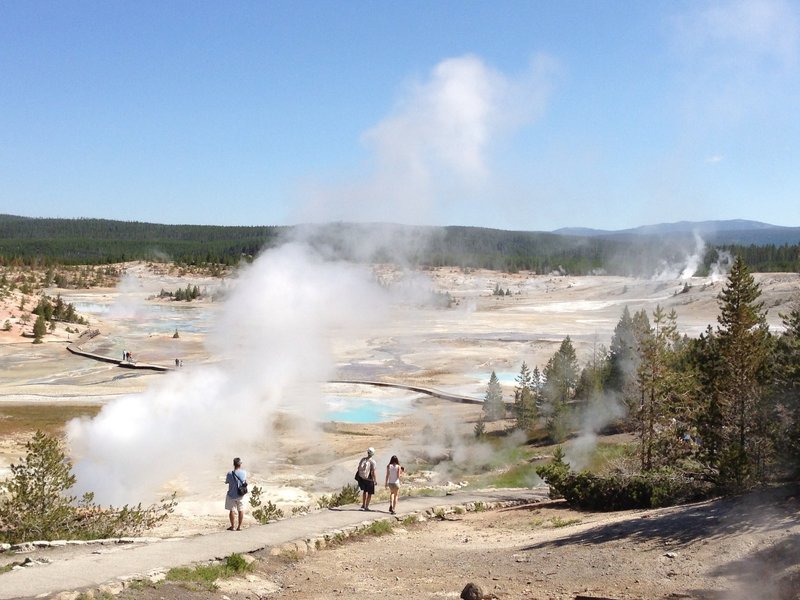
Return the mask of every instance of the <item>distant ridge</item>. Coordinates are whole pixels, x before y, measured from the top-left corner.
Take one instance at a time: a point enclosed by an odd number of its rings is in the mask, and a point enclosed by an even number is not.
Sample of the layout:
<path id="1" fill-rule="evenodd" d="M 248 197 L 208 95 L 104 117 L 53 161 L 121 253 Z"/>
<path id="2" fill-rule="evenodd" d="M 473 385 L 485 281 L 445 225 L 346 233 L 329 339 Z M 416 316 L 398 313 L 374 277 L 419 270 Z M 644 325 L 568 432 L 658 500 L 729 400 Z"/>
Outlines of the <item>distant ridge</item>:
<path id="1" fill-rule="evenodd" d="M 558 235 L 579 236 L 612 239 L 623 241 L 645 236 L 680 237 L 700 235 L 707 244 L 746 244 L 765 245 L 772 244 L 779 245 L 800 243 L 800 227 L 779 226 L 757 221 L 738 219 L 733 220 L 683 221 L 647 225 L 619 230 L 607 230 L 575 227 L 558 229 L 552 232 Z"/>

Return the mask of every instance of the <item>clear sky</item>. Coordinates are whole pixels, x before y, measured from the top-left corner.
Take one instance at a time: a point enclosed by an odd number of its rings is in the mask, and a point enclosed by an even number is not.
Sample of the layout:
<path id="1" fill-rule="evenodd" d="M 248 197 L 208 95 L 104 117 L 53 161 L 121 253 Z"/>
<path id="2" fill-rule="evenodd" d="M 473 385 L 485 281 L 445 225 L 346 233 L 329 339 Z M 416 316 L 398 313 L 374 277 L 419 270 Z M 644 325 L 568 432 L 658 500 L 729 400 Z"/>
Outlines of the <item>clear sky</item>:
<path id="1" fill-rule="evenodd" d="M 661 222 L 742 218 L 800 227 L 800 3 L 795 1 L 466 1 L 142 1 L 136 2 L 3 0 L 0 4 L 0 213 L 55 217 L 94 217 L 167 223 L 275 225 L 334 220 L 488 226 L 506 229 L 548 230 L 570 225 L 614 229 Z"/>

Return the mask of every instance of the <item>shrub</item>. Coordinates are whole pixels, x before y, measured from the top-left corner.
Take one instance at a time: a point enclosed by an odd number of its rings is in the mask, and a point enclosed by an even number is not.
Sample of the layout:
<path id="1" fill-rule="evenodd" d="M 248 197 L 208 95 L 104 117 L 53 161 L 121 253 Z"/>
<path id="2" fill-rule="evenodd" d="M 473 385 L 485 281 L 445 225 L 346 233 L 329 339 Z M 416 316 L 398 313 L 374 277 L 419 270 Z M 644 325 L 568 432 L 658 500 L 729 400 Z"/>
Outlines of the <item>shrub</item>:
<path id="1" fill-rule="evenodd" d="M 570 473 L 569 464 L 564 462 L 564 453 L 561 446 L 556 446 L 553 459 L 549 464 L 537 466 L 535 470 L 539 477 L 550 485 L 550 490 L 549 495 L 551 499 L 555 499 L 563 497 L 559 489 L 562 481 Z"/>
<path id="2" fill-rule="evenodd" d="M 359 495 L 360 491 L 357 484 L 346 484 L 337 492 L 329 496 L 324 495 L 317 499 L 317 504 L 319 508 L 332 508 L 346 505 L 356 503 L 360 501 Z"/>
<path id="3" fill-rule="evenodd" d="M 701 500 L 712 496 L 715 491 L 711 484 L 690 478 L 682 474 L 666 471 L 632 475 L 616 474 L 601 476 L 585 471 L 577 473 L 566 472 L 560 467 L 552 468 L 553 463 L 537 468 L 540 475 L 551 487 L 551 498 L 554 492 L 565 498 L 570 505 L 587 510 L 610 511 L 637 508 L 654 508 Z"/>
<path id="4" fill-rule="evenodd" d="M 252 515 L 260 524 L 266 524 L 272 521 L 282 518 L 284 516 L 284 512 L 268 499 L 264 505 L 261 498 L 263 492 L 261 488 L 254 485 L 250 493 L 249 503 L 253 508 Z"/>
<path id="5" fill-rule="evenodd" d="M 168 517 L 175 507 L 175 496 L 145 508 L 141 505 L 103 508 L 94 503 L 94 493 L 86 493 L 78 503 L 77 497 L 66 494 L 76 482 L 71 463 L 55 438 L 38 431 L 26 445 L 27 455 L 20 465 L 10 465 L 11 477 L 0 483 L 0 538 L 11 543 L 35 540 L 107 538 L 138 534 L 153 527 Z"/>
<path id="6" fill-rule="evenodd" d="M 180 567 L 171 569 L 167 572 L 166 579 L 170 581 L 182 582 L 186 584 L 194 584 L 205 590 L 212 591 L 216 589 L 215 580 L 225 578 L 248 571 L 251 567 L 240 554 L 231 554 L 222 562 L 192 567 Z"/>
<path id="7" fill-rule="evenodd" d="M 373 522 L 363 530 L 364 534 L 369 535 L 382 536 L 391 533 L 393 529 L 393 524 L 388 521 L 382 520 Z"/>

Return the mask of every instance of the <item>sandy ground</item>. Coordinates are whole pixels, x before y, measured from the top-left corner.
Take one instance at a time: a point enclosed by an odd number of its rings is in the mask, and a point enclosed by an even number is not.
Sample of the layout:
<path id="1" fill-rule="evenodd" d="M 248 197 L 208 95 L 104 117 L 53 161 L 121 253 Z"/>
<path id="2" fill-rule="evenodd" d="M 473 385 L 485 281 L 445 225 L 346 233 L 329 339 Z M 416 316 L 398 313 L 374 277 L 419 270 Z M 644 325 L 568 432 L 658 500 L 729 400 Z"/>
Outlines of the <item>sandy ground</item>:
<path id="1" fill-rule="evenodd" d="M 694 337 L 717 320 L 717 297 L 725 282 L 700 279 L 686 281 L 662 281 L 612 277 L 539 276 L 528 273 L 511 274 L 443 268 L 424 272 L 430 290 L 449 293 L 457 302 L 451 310 L 427 307 L 414 303 L 398 303 L 385 321 L 364 340 L 334 336 L 330 341 L 337 366 L 337 377 L 376 379 L 423 385 L 482 398 L 490 371 L 498 371 L 509 399 L 522 360 L 542 368 L 567 334 L 573 340 L 580 362 L 587 362 L 601 345 L 607 346 L 624 307 L 651 312 L 658 305 L 677 312 L 679 329 Z M 118 287 L 46 291 L 84 309 L 90 327 L 102 333 L 83 347 L 88 350 L 117 357 L 127 348 L 137 361 L 171 365 L 179 357 L 189 369 L 218 360 L 204 347 L 204 332 L 223 304 L 214 300 L 227 283 L 210 277 L 180 274 L 134 262 L 126 266 Z M 442 422 L 455 423 L 468 432 L 477 416 L 476 408 L 430 401 L 429 397 L 404 394 L 401 400 L 417 407 L 413 415 L 376 426 L 341 425 L 338 431 L 307 436 L 289 435 L 292 416 L 277 425 L 282 447 L 266 446 L 249 461 L 255 473 L 287 507 L 313 501 L 315 496 L 350 480 L 352 463 L 368 444 L 395 454 L 420 444 L 419 433 L 426 425 L 438 431 Z M 38 346 L 21 337 L 18 323 L 0 335 L 0 406 L 104 405 L 116 397 L 145 391 L 165 374 L 125 369 L 72 355 L 64 349 L 75 337 L 60 326 Z M 798 274 L 756 274 L 772 328 L 780 329 L 780 317 L 800 288 Z M 215 514 L 218 473 L 210 469 L 196 475 L 214 483 L 194 492 L 181 482 L 168 482 L 180 492 L 186 515 Z M 33 431 L 23 423 L 3 437 L 0 446 L 0 476 L 20 454 L 22 445 Z M 154 298 L 161 289 L 172 290 L 194 284 L 204 291 L 204 299 L 195 303 L 172 303 Z M 335 391 L 349 395 L 397 400 L 398 394 L 360 386 Z M 20 313 L 17 291 L 0 301 L 0 322 Z M 401 274 L 388 267 L 375 267 L 378 278 L 395 281 Z M 161 305 L 174 310 L 158 322 L 145 312 Z M 511 296 L 492 296 L 495 286 L 511 291 Z"/>

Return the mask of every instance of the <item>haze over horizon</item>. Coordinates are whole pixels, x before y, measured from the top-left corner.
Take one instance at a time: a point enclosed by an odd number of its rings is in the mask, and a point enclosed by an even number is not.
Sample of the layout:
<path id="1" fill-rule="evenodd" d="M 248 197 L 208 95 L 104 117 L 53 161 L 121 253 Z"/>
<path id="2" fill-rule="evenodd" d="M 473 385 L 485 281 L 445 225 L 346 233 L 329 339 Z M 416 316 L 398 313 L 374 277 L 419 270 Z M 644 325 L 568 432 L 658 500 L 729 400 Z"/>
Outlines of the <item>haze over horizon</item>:
<path id="1" fill-rule="evenodd" d="M 574 1 L 543 5 L 509 0 L 491 4 L 445 2 L 380 5 L 362 2 L 174 3 L 109 4 L 96 1 L 44 5 L 15 1 L 0 3 L 0 213 L 37 217 L 79 217 L 212 225 L 284 225 L 320 221 L 375 221 L 539 231 L 576 227 L 616 230 L 664 222 L 745 219 L 780 225 L 800 225 L 800 175 L 794 158 L 800 154 L 800 5 L 786 0 L 598 4 Z"/>

